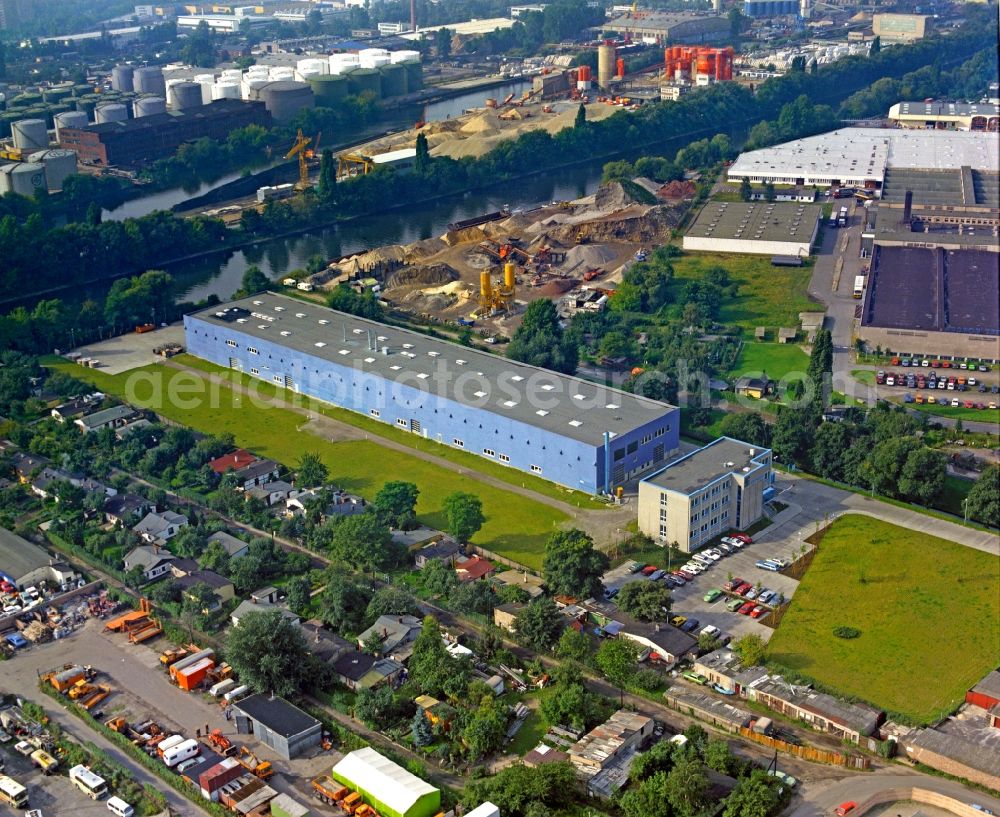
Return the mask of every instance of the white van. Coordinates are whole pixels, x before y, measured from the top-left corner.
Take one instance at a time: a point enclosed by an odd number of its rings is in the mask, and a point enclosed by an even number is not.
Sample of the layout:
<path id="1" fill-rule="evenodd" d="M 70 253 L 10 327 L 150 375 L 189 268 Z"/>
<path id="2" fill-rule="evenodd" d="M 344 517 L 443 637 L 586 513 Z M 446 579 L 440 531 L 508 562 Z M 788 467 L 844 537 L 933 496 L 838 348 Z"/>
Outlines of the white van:
<path id="1" fill-rule="evenodd" d="M 135 812 L 132 806 L 123 800 L 116 796 L 112 796 L 107 803 L 109 811 L 118 817 L 134 817 Z"/>
<path id="2" fill-rule="evenodd" d="M 165 738 L 156 745 L 156 750 L 162 758 L 168 750 L 180 744 L 185 740 L 182 735 L 175 734 Z"/>
<path id="3" fill-rule="evenodd" d="M 198 742 L 194 739 L 188 739 L 179 744 L 168 749 L 163 755 L 163 761 L 166 766 L 171 768 L 183 761 L 198 755 L 200 750 Z"/>

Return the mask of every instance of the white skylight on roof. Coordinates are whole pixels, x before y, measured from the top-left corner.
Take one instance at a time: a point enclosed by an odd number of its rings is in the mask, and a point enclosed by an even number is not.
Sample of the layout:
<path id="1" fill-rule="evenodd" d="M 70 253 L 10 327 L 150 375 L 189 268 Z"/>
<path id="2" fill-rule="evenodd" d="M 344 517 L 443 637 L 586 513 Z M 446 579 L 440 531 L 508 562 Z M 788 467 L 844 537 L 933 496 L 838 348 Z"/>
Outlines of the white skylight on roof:
<path id="1" fill-rule="evenodd" d="M 475 396 L 480 398 L 488 396 L 487 395 L 487 393 L 483 391 L 478 391 L 474 393 Z"/>
<path id="2" fill-rule="evenodd" d="M 417 377 L 421 379 L 427 379 L 430 375 L 426 373 L 419 373 L 418 372 Z"/>
<path id="3" fill-rule="evenodd" d="M 610 403 L 606 405 L 606 408 L 610 410 L 615 410 L 621 407 L 617 404 L 613 403 Z"/>
<path id="4" fill-rule="evenodd" d="M 574 427 L 579 427 L 583 425 L 582 421 L 576 420 L 571 420 L 567 422 L 569 423 L 568 424 Z"/>
<path id="5" fill-rule="evenodd" d="M 543 384 L 540 388 L 543 390 L 547 391 L 551 391 L 555 389 L 555 386 L 551 384 Z"/>
<path id="6" fill-rule="evenodd" d="M 275 306 L 273 311 L 280 312 L 285 311 L 285 307 L 279 306 Z"/>
<path id="7" fill-rule="evenodd" d="M 321 325 L 325 325 L 329 324 L 329 320 L 327 319 L 319 319 L 318 322 Z"/>
<path id="8" fill-rule="evenodd" d="M 296 317 L 301 319 L 306 317 L 306 314 L 304 313 L 298 312 L 300 313 L 296 313 Z"/>
<path id="9" fill-rule="evenodd" d="M 383 342 L 387 340 L 387 338 L 388 337 L 379 335 L 377 338 L 378 340 Z"/>
<path id="10" fill-rule="evenodd" d="M 363 332 L 363 330 L 359 328 L 356 328 L 352 330 L 354 334 L 362 334 Z"/>
<path id="11" fill-rule="evenodd" d="M 459 365 L 465 365 L 466 361 L 463 359 L 456 359 L 456 364 Z"/>
<path id="12" fill-rule="evenodd" d="M 398 365 L 392 365 L 391 364 L 390 369 L 394 371 L 398 371 L 402 368 Z"/>
<path id="13" fill-rule="evenodd" d="M 343 356 L 345 356 L 350 354 L 350 350 L 346 349 L 340 349 L 338 353 Z"/>
<path id="14" fill-rule="evenodd" d="M 280 333 L 281 335 L 286 337 L 291 335 L 292 334 L 290 331 L 286 330 L 282 330 Z"/>
<path id="15" fill-rule="evenodd" d="M 519 375 L 515 375 L 511 377 L 511 380 L 515 382 L 520 382 L 524 380 L 524 377 Z"/>
<path id="16" fill-rule="evenodd" d="M 548 416 L 549 412 L 545 410 L 540 409 L 536 411 L 536 415 L 543 417 Z"/>
<path id="17" fill-rule="evenodd" d="M 316 342 L 314 345 L 318 348 L 322 348 L 328 345 L 324 342 L 320 341 L 321 342 Z"/>
<path id="18" fill-rule="evenodd" d="M 440 355 L 440 352 L 436 351 L 429 351 L 428 354 L 429 356 L 436 357 Z"/>
<path id="19" fill-rule="evenodd" d="M 375 362 L 375 358 L 373 357 L 366 357 L 363 362 L 370 363 L 368 364 Z"/>
<path id="20" fill-rule="evenodd" d="M 237 323 L 246 323 L 248 319 L 244 318 L 237 318 Z"/>
<path id="21" fill-rule="evenodd" d="M 408 343 L 404 343 L 403 345 L 402 343 L 404 349 L 411 349 L 413 348 L 413 344 Z"/>
<path id="22" fill-rule="evenodd" d="M 586 399 L 584 395 L 580 394 L 574 394 L 572 398 L 578 400 L 582 400 Z"/>
<path id="23" fill-rule="evenodd" d="M 511 408 L 515 407 L 518 403 L 516 401 L 508 400 L 509 401 L 504 401 L 503 405 L 506 407 Z"/>
<path id="24" fill-rule="evenodd" d="M 262 301 L 258 300 L 254 300 L 253 303 L 255 305 L 262 305 Z"/>
<path id="25" fill-rule="evenodd" d="M 262 324 L 258 326 L 258 329 L 263 330 L 265 330 L 269 328 L 270 327 L 266 324 Z"/>

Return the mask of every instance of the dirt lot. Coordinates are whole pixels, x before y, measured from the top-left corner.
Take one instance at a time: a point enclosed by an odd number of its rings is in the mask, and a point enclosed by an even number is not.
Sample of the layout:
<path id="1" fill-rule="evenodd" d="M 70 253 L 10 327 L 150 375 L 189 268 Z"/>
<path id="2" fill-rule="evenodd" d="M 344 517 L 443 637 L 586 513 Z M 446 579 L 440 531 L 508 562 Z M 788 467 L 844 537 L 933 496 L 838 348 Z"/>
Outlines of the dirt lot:
<path id="1" fill-rule="evenodd" d="M 75 351 L 86 357 L 96 358 L 100 361 L 99 370 L 114 375 L 158 362 L 162 362 L 163 358 L 153 354 L 153 348 L 170 343 L 184 344 L 184 333 L 182 324 L 178 323 L 173 325 L 158 328 L 154 331 L 141 334 L 132 333 L 79 347 Z"/>
<path id="2" fill-rule="evenodd" d="M 105 717 L 123 715 L 131 722 L 153 719 L 163 726 L 192 737 L 197 730 L 220 728 L 230 738 L 251 748 L 260 758 L 270 760 L 276 772 L 269 784 L 303 802 L 309 798 L 309 779 L 329 770 L 341 758 L 338 753 L 318 750 L 309 755 L 287 761 L 278 757 L 268 748 L 246 735 L 237 736 L 234 721 L 227 722 L 220 707 L 205 693 L 184 693 L 170 683 L 159 663 L 159 650 L 167 645 L 162 638 L 154 640 L 151 647 L 129 644 L 124 636 L 103 631 L 103 621 L 92 620 L 68 638 L 29 648 L 4 664 L 5 687 L 18 691 L 49 709 L 53 709 L 53 701 L 37 689 L 37 675 L 68 663 L 90 664 L 105 673 L 99 680 L 112 686 L 114 691 L 100 708 Z M 66 715 L 74 725 L 74 733 L 89 740 L 94 737 L 79 720 Z M 161 783 L 158 788 L 168 791 Z"/>

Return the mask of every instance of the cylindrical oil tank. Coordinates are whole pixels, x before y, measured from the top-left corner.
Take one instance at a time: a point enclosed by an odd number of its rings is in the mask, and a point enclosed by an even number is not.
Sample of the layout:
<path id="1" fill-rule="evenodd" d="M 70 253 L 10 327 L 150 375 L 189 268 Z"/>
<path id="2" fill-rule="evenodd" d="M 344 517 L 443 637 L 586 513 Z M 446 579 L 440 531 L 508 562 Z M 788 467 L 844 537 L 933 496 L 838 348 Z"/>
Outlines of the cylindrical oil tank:
<path id="1" fill-rule="evenodd" d="M 325 75 L 311 79 L 310 84 L 314 94 L 316 105 L 320 107 L 330 107 L 337 102 L 347 96 L 348 88 L 348 80 L 346 76 Z"/>
<path id="2" fill-rule="evenodd" d="M 403 63 L 407 72 L 407 89 L 408 93 L 412 93 L 423 88 L 422 63 L 416 60 Z"/>
<path id="3" fill-rule="evenodd" d="M 9 107 L 14 108 L 28 108 L 40 104 L 43 100 L 41 94 L 36 92 L 25 92 L 14 97 L 9 103 Z"/>
<path id="4" fill-rule="evenodd" d="M 271 82 L 266 75 L 264 76 L 256 76 L 244 77 L 241 83 L 241 97 L 245 100 L 250 100 L 257 99 L 257 92 Z"/>
<path id="5" fill-rule="evenodd" d="M 313 79 L 323 75 L 319 71 L 314 68 L 310 69 L 296 70 L 294 73 L 294 80 L 299 82 L 308 83 Z"/>
<path id="6" fill-rule="evenodd" d="M 166 89 L 165 79 L 162 70 L 158 67 L 144 67 L 135 69 L 133 76 L 133 90 L 140 93 L 149 94 L 165 97 Z"/>
<path id="7" fill-rule="evenodd" d="M 0 192 L 9 193 L 16 193 L 32 198 L 37 190 L 42 190 L 46 188 L 44 166 L 39 164 L 32 164 L 23 162 L 0 166 Z"/>
<path id="8" fill-rule="evenodd" d="M 85 127 L 90 123 L 86 113 L 78 111 L 69 111 L 55 115 L 54 120 L 56 135 L 56 141 L 61 143 L 61 130 L 64 128 L 80 128 Z"/>
<path id="9" fill-rule="evenodd" d="M 259 90 L 258 98 L 265 102 L 265 107 L 276 121 L 281 122 L 291 120 L 302 108 L 311 108 L 315 106 L 315 98 L 311 88 L 308 84 L 285 80 L 270 83 Z"/>
<path id="10" fill-rule="evenodd" d="M 22 119 L 13 123 L 12 130 L 14 146 L 22 150 L 40 150 L 48 147 L 48 136 L 45 121 L 40 119 Z"/>
<path id="11" fill-rule="evenodd" d="M 371 56 L 361 57 L 359 65 L 363 68 L 376 70 L 385 65 L 390 64 L 390 58 L 387 56 L 375 55 L 377 56 Z"/>
<path id="12" fill-rule="evenodd" d="M 625 75 L 625 62 L 623 58 L 617 58 L 616 63 L 616 76 L 622 79 Z"/>
<path id="13" fill-rule="evenodd" d="M 50 88 L 43 91 L 43 97 L 46 103 L 57 103 L 61 102 L 72 95 L 72 85 L 61 85 L 61 86 Z"/>
<path id="14" fill-rule="evenodd" d="M 262 75 L 266 77 L 269 72 L 269 68 L 265 65 L 256 64 L 249 67 L 244 74 L 244 78 L 248 75 L 253 76 Z"/>
<path id="15" fill-rule="evenodd" d="M 504 265 L 504 285 L 506 289 L 513 290 L 515 286 L 516 266 L 515 264 L 509 262 Z"/>
<path id="16" fill-rule="evenodd" d="M 349 74 L 348 78 L 349 84 L 349 92 L 353 95 L 359 95 L 366 92 L 374 94 L 376 99 L 381 98 L 381 77 L 379 72 L 371 69 L 359 68 Z"/>
<path id="17" fill-rule="evenodd" d="M 714 60 L 710 54 L 701 54 L 697 57 L 696 64 L 696 70 L 698 74 L 705 74 L 707 75 L 713 73 L 714 64 Z"/>
<path id="18" fill-rule="evenodd" d="M 344 74 L 360 66 L 360 58 L 355 54 L 335 54 L 330 56 L 329 60 L 330 64 L 330 73 L 335 74 Z"/>
<path id="19" fill-rule="evenodd" d="M 392 51 L 389 56 L 392 64 L 403 63 L 413 61 L 419 62 L 421 58 L 420 52 L 411 50 L 402 50 L 398 51 Z"/>
<path id="20" fill-rule="evenodd" d="M 44 168 L 45 178 L 48 191 L 62 190 L 64 179 L 76 172 L 77 166 L 77 158 L 74 151 L 62 149 L 52 149 L 33 153 L 28 158 L 28 163 L 41 164 Z"/>
<path id="21" fill-rule="evenodd" d="M 6 138 L 10 137 L 13 123 L 20 118 L 20 114 L 9 112 L 0 113 L 0 138 Z"/>
<path id="22" fill-rule="evenodd" d="M 126 65 L 117 65 L 112 70 L 111 80 L 113 89 L 120 91 L 130 92 L 134 90 L 133 71 L 133 67 Z"/>
<path id="23" fill-rule="evenodd" d="M 402 96 L 407 93 L 407 74 L 405 66 L 401 64 L 392 65 L 392 64 L 382 66 L 379 70 L 381 77 L 382 98 L 386 98 Z"/>
<path id="24" fill-rule="evenodd" d="M 97 102 L 97 98 L 89 99 L 78 98 L 75 103 L 75 106 L 77 110 L 87 115 L 89 119 L 93 119 L 94 114 Z"/>
<path id="25" fill-rule="evenodd" d="M 128 119 L 128 112 L 125 105 L 118 103 L 111 103 L 98 106 L 95 110 L 95 121 L 99 124 L 113 122 L 124 121 Z"/>
<path id="26" fill-rule="evenodd" d="M 88 84 L 78 84 L 74 86 L 74 96 L 79 97 L 84 96 L 88 94 L 93 93 L 93 87 Z"/>
<path id="27" fill-rule="evenodd" d="M 268 77 L 272 82 L 281 81 L 294 81 L 295 71 L 290 67 L 281 66 L 270 69 Z"/>
<path id="28" fill-rule="evenodd" d="M 168 107 L 174 107 L 174 99 L 173 88 L 177 85 L 184 81 L 184 80 L 177 78 L 165 79 L 165 88 L 166 90 L 165 97 Z"/>
<path id="29" fill-rule="evenodd" d="M 202 94 L 201 87 L 198 83 L 192 82 L 181 82 L 173 87 L 174 102 L 173 106 L 174 110 L 183 110 L 195 107 L 199 107 L 202 103 Z"/>
<path id="30" fill-rule="evenodd" d="M 239 99 L 241 96 L 241 86 L 239 82 L 231 79 L 221 79 L 212 86 L 211 96 L 213 100 L 228 99 Z"/>
<path id="31" fill-rule="evenodd" d="M 166 100 L 161 97 L 148 96 L 136 99 L 133 104 L 133 112 L 134 118 L 140 118 L 165 113 L 167 108 L 166 104 Z M 200 86 L 197 86 L 198 91 L 199 105 L 200 103 Z"/>
<path id="32" fill-rule="evenodd" d="M 328 59 L 324 58 L 309 58 L 298 60 L 295 68 L 300 74 L 305 73 L 309 73 L 313 75 L 320 75 L 329 73 L 330 64 Z"/>
<path id="33" fill-rule="evenodd" d="M 202 97 L 202 104 L 207 104 L 212 101 L 211 89 L 215 82 L 215 76 L 212 74 L 203 74 L 194 76 L 194 81 L 200 85 Z"/>
<path id="34" fill-rule="evenodd" d="M 603 88 L 608 88 L 614 75 L 616 54 L 616 48 L 612 45 L 603 44 L 598 47 L 598 84 Z"/>
<path id="35" fill-rule="evenodd" d="M 224 69 L 221 74 L 221 78 L 225 79 L 236 80 L 242 80 L 242 71 L 239 69 Z"/>
<path id="36" fill-rule="evenodd" d="M 359 59 L 363 59 L 367 58 L 387 56 L 391 53 L 386 49 L 380 48 L 368 48 L 366 49 L 360 49 L 358 52 Z"/>

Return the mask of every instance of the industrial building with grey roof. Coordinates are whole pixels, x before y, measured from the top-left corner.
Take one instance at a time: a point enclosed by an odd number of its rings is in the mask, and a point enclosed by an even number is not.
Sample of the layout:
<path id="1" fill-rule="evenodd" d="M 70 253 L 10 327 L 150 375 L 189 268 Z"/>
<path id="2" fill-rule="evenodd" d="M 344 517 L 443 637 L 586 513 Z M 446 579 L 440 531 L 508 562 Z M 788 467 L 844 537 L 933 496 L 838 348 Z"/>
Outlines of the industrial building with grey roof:
<path id="1" fill-rule="evenodd" d="M 185 333 L 188 352 L 224 367 L 238 370 L 288 389 L 353 410 L 408 431 L 588 493 L 608 490 L 666 461 L 679 447 L 679 411 L 673 406 L 393 326 L 349 315 L 282 295 L 262 293 L 185 316 Z"/>
<path id="2" fill-rule="evenodd" d="M 731 30 L 731 25 L 727 17 L 707 12 L 681 12 L 645 11 L 637 13 L 633 12 L 618 16 L 596 27 L 594 31 L 603 32 L 609 31 L 643 40 L 655 39 L 657 44 L 686 44 L 716 42 L 721 38 L 728 38 Z"/>
<path id="3" fill-rule="evenodd" d="M 797 202 L 726 202 L 710 201 L 700 212 L 684 237 L 683 246 L 685 250 L 795 256 L 809 256 L 816 237 L 822 213 L 822 206 Z"/>

